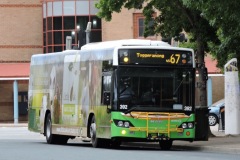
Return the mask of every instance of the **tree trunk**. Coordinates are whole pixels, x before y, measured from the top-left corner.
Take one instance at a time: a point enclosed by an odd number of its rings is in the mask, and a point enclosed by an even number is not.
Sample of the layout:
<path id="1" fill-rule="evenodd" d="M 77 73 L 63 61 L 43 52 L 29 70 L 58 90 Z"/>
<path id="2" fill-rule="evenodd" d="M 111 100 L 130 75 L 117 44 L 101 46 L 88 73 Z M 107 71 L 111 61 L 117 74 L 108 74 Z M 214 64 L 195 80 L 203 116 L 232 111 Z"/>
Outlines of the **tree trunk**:
<path id="1" fill-rule="evenodd" d="M 207 100 L 206 96 L 207 98 L 206 84 L 207 78 L 204 72 L 205 72 L 205 63 L 204 59 L 205 55 L 204 50 L 204 45 L 200 37 L 199 39 L 198 37 L 197 42 L 197 70 L 199 75 L 198 86 L 197 84 L 199 91 L 199 96 L 200 108 L 208 107 L 207 106 Z"/>
<path id="2" fill-rule="evenodd" d="M 207 88 L 206 90 L 207 82 L 207 72 L 204 59 L 205 55 L 204 50 L 204 46 L 203 42 L 201 38 L 198 38 L 197 41 L 197 69 L 199 76 L 198 82 L 197 83 L 197 87 L 199 90 L 199 95 L 198 99 L 200 103 L 200 105 L 199 107 L 203 109 L 208 107 L 207 104 Z M 208 135 L 209 137 L 213 137 L 216 135 L 213 135 L 211 131 L 210 126 L 208 126 Z"/>

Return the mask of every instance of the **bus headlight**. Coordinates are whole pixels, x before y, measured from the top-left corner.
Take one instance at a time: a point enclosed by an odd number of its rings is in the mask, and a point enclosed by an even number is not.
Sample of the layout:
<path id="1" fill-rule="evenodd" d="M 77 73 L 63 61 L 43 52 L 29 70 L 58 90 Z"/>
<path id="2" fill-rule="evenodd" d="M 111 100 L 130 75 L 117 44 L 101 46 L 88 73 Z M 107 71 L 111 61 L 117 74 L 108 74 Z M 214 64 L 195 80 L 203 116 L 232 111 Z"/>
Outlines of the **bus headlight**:
<path id="1" fill-rule="evenodd" d="M 129 128 L 129 122 L 124 122 L 124 126 L 125 128 Z"/>
<path id="2" fill-rule="evenodd" d="M 113 121 L 117 127 L 121 127 L 126 128 L 133 127 L 133 126 L 130 121 L 124 120 L 118 120 L 114 119 Z"/>
<path id="3" fill-rule="evenodd" d="M 182 126 L 183 129 L 186 129 L 187 128 L 187 124 L 185 123 L 183 123 Z"/>
<path id="4" fill-rule="evenodd" d="M 194 123 L 192 122 L 186 122 L 182 123 L 179 127 L 179 128 L 188 129 L 193 129 L 194 127 Z"/>
<path id="5" fill-rule="evenodd" d="M 123 127 L 123 121 L 118 121 L 118 122 L 117 126 L 122 127 Z"/>
<path id="6" fill-rule="evenodd" d="M 193 123 L 188 123 L 188 128 L 193 128 Z"/>

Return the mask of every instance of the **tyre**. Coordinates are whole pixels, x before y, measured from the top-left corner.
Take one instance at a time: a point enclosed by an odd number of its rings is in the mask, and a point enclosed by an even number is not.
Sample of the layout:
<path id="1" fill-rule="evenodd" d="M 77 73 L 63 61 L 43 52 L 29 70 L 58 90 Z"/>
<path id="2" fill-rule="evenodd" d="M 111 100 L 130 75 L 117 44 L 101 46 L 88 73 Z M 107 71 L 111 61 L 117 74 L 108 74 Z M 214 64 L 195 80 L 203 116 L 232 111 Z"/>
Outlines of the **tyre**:
<path id="1" fill-rule="evenodd" d="M 215 126 L 218 122 L 218 117 L 214 114 L 209 114 L 208 118 L 209 122 L 209 126 Z"/>
<path id="2" fill-rule="evenodd" d="M 103 146 L 102 142 L 100 138 L 97 138 L 96 131 L 96 124 L 95 117 L 93 116 L 91 121 L 90 128 L 90 133 L 92 145 L 94 148 L 99 148 Z"/>
<path id="3" fill-rule="evenodd" d="M 172 146 L 173 142 L 172 140 L 160 140 L 159 143 L 161 150 L 170 150 Z"/>
<path id="4" fill-rule="evenodd" d="M 57 136 L 52 134 L 52 125 L 51 116 L 52 115 L 48 114 L 46 119 L 45 126 L 45 130 L 46 140 L 48 144 L 56 144 L 57 140 Z"/>
<path id="5" fill-rule="evenodd" d="M 58 135 L 52 134 L 52 126 L 51 115 L 49 114 L 48 113 L 45 125 L 45 130 L 46 140 L 48 144 L 66 144 L 69 138 L 68 136 Z"/>

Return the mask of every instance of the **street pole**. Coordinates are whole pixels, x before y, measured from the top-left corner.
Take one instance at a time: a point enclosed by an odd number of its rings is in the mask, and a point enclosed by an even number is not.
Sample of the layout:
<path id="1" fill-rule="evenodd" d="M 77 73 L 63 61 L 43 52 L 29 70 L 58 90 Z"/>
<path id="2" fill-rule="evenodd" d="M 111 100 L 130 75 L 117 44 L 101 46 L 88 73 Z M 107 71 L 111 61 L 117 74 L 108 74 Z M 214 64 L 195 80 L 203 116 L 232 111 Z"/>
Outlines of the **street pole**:
<path id="1" fill-rule="evenodd" d="M 86 44 L 89 43 L 90 43 L 90 39 L 91 27 L 91 22 L 88 22 L 87 27 L 85 33 L 86 31 Z"/>
<path id="2" fill-rule="evenodd" d="M 18 102 L 18 83 L 16 79 L 13 84 L 14 99 L 14 124 L 17 124 L 18 122 L 19 115 Z"/>

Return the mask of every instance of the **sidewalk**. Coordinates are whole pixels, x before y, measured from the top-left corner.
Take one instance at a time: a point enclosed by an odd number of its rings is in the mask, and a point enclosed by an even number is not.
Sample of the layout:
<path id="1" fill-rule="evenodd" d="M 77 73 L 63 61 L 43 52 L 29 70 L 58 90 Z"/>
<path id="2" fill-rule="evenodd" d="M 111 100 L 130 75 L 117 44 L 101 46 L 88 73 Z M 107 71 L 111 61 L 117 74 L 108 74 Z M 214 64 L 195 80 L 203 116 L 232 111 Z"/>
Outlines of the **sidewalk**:
<path id="1" fill-rule="evenodd" d="M 181 150 L 197 150 L 209 152 L 227 153 L 232 154 L 240 154 L 240 135 L 225 135 L 225 132 L 223 131 L 218 131 L 218 125 L 211 127 L 210 128 L 212 132 L 216 137 L 210 137 L 208 141 L 195 141 L 191 143 L 190 142 L 174 141 L 173 145 L 173 149 L 174 148 Z"/>
<path id="2" fill-rule="evenodd" d="M 196 151 L 215 152 L 220 153 L 239 154 L 240 154 L 240 135 L 225 135 L 225 131 L 218 131 L 218 125 L 212 127 L 210 127 L 212 132 L 216 137 L 210 137 L 208 141 L 195 141 L 191 143 L 192 142 L 178 141 L 174 141 L 173 144 L 172 150 L 179 150 Z M 16 124 L 12 123 L 0 123 L 0 127 L 27 127 L 27 122 L 25 123 L 20 123 Z M 159 147 L 158 143 L 151 143 L 145 144 L 147 143 L 135 143 L 131 144 L 134 146 L 134 144 L 138 146 L 159 148 Z"/>
<path id="3" fill-rule="evenodd" d="M 174 141 L 171 150 L 194 151 L 201 151 L 208 152 L 221 153 L 236 154 L 240 154 L 240 135 L 230 136 L 232 135 L 225 135 L 224 131 L 218 131 L 218 125 L 215 126 L 210 128 L 215 137 L 210 137 L 208 141 L 196 141 L 192 142 L 184 141 L 177 141 L 179 140 Z M 156 141 L 156 143 L 133 143 L 133 145 L 142 147 L 159 148 L 159 145 Z"/>

